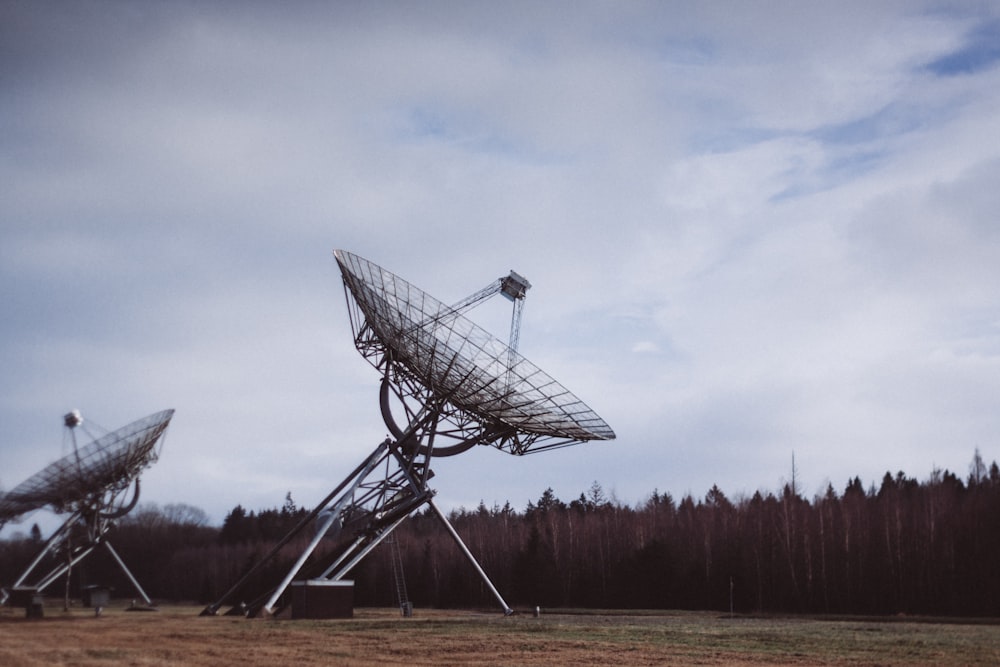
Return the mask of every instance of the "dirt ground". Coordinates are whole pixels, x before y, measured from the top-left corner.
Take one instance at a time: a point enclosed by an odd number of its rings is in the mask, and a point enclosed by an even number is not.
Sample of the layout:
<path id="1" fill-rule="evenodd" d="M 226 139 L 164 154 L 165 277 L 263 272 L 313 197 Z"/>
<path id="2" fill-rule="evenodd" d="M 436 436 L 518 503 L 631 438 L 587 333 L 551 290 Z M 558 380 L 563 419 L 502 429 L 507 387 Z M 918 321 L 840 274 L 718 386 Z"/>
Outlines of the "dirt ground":
<path id="1" fill-rule="evenodd" d="M 161 606 L 157 612 L 128 612 L 114 604 L 97 617 L 91 609 L 76 608 L 63 612 L 60 604 L 46 606 L 44 618 L 27 619 L 23 609 L 0 607 L 0 665 L 213 665 L 475 665 L 576 666 L 621 664 L 636 665 L 1000 665 L 1000 624 L 980 621 L 964 623 L 890 619 L 821 619 L 740 617 L 690 612 L 572 613 L 543 612 L 537 619 L 531 612 L 505 618 L 501 613 L 446 610 L 415 610 L 411 618 L 402 618 L 396 609 L 357 609 L 352 620 L 301 620 L 249 619 L 229 616 L 199 617 L 200 606 Z"/>

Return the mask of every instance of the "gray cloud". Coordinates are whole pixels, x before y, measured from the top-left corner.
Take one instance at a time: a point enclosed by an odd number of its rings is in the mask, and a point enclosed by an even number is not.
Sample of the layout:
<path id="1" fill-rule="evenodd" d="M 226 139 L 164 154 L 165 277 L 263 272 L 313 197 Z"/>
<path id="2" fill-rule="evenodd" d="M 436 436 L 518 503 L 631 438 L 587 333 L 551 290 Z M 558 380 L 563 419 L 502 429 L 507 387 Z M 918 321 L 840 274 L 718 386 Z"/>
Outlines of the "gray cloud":
<path id="1" fill-rule="evenodd" d="M 0 17 L 0 183 L 0 368 L 0 481 L 7 489 L 60 455 L 59 415 L 74 407 L 110 429 L 165 407 L 178 409 L 161 460 L 147 474 L 145 500 L 201 505 L 217 522 L 231 506 L 277 506 L 289 490 L 303 504 L 320 499 L 385 433 L 375 405 L 378 377 L 353 350 L 332 249 L 341 246 L 379 263 L 445 301 L 457 300 L 513 268 L 531 279 L 520 350 L 605 416 L 620 439 L 518 460 L 487 450 L 440 463 L 437 480 L 443 504 L 524 503 L 551 485 L 562 498 L 576 497 L 596 479 L 629 503 L 653 491 L 751 493 L 789 478 L 793 450 L 806 493 L 899 469 L 923 476 L 935 465 L 963 473 L 975 447 L 993 459 L 999 352 L 997 197 L 997 66 L 987 43 L 998 17 L 982 7 L 854 3 L 834 8 L 713 5 L 529 3 L 514 9 L 424 4 L 249 6 L 175 3 L 140 6 L 6 2 Z M 475 314 L 504 336 L 510 311 L 491 305 Z"/>

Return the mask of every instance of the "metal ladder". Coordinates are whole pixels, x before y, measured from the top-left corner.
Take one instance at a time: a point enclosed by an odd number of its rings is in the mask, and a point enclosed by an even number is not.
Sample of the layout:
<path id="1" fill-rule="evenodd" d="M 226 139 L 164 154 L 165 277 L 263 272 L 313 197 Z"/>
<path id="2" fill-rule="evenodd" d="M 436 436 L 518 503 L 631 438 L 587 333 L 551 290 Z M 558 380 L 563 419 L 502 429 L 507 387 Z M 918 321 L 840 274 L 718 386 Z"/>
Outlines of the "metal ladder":
<path id="1" fill-rule="evenodd" d="M 395 590 L 396 600 L 402 616 L 409 617 L 412 615 L 412 604 L 409 600 L 407 592 L 400 548 L 395 534 L 391 534 L 386 540 L 387 545 L 389 548 L 395 586 Z"/>

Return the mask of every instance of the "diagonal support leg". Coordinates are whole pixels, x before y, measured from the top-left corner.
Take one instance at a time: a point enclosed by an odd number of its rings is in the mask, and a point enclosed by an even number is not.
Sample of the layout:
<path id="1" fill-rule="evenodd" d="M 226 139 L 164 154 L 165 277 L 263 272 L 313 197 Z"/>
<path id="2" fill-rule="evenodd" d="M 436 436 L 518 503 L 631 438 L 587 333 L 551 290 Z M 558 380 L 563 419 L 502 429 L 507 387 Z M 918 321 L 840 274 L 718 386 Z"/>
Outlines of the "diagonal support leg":
<path id="1" fill-rule="evenodd" d="M 69 562 L 61 564 L 54 569 L 42 580 L 35 586 L 39 592 L 43 591 L 74 566 L 85 558 L 96 548 L 97 544 L 92 544 L 80 550 Z"/>
<path id="2" fill-rule="evenodd" d="M 13 589 L 21 586 L 42 560 L 68 532 L 72 526 L 80 516 L 78 512 L 71 515 L 50 537 L 46 542 L 41 550 L 18 579 L 12 586 Z"/>
<path id="3" fill-rule="evenodd" d="M 152 601 L 145 592 L 112 545 L 109 541 L 104 541 L 103 545 L 129 580 L 135 589 L 148 607 L 152 607 Z"/>
<path id="4" fill-rule="evenodd" d="M 498 601 L 503 609 L 505 616 L 508 616 L 514 613 L 512 608 L 506 602 L 491 581 L 474 556 L 465 544 L 445 515 L 430 498 L 427 502 L 445 526 L 462 551 Z"/>
<path id="5" fill-rule="evenodd" d="M 276 603 L 309 557 L 325 536 L 338 517 L 335 512 L 329 512 L 316 531 L 314 537 L 287 574 L 264 605 L 262 611 L 269 616 L 274 613 Z"/>
<path id="6" fill-rule="evenodd" d="M 333 580 L 340 580 L 345 576 L 373 549 L 392 533 L 409 515 L 399 517 L 374 537 L 362 537 L 356 543 L 321 574 L 319 578 L 325 578 Z M 350 561 L 342 566 L 342 562 L 349 556 L 353 556 Z M 355 551 L 355 547 L 361 550 Z"/>

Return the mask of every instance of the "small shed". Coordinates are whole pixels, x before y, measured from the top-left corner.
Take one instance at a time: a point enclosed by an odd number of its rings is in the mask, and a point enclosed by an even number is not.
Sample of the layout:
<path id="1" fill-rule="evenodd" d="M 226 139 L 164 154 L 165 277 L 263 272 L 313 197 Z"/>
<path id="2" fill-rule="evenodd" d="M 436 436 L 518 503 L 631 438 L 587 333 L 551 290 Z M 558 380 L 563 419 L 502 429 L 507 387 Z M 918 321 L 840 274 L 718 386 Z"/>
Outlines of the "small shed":
<path id="1" fill-rule="evenodd" d="M 97 585 L 91 585 L 84 588 L 82 592 L 82 601 L 84 606 L 100 609 L 109 606 L 111 595 L 111 588 L 107 586 Z"/>
<path id="2" fill-rule="evenodd" d="M 9 599 L 11 606 L 25 607 L 26 617 L 31 618 L 38 618 L 43 617 L 44 613 L 43 608 L 43 598 L 40 592 L 34 587 L 15 587 L 10 590 L 10 597 Z"/>
<path id="3" fill-rule="evenodd" d="M 320 619 L 353 618 L 353 598 L 354 580 L 347 580 L 310 579 L 308 580 L 292 582 L 291 587 L 292 602 L 291 607 L 291 619 Z"/>

